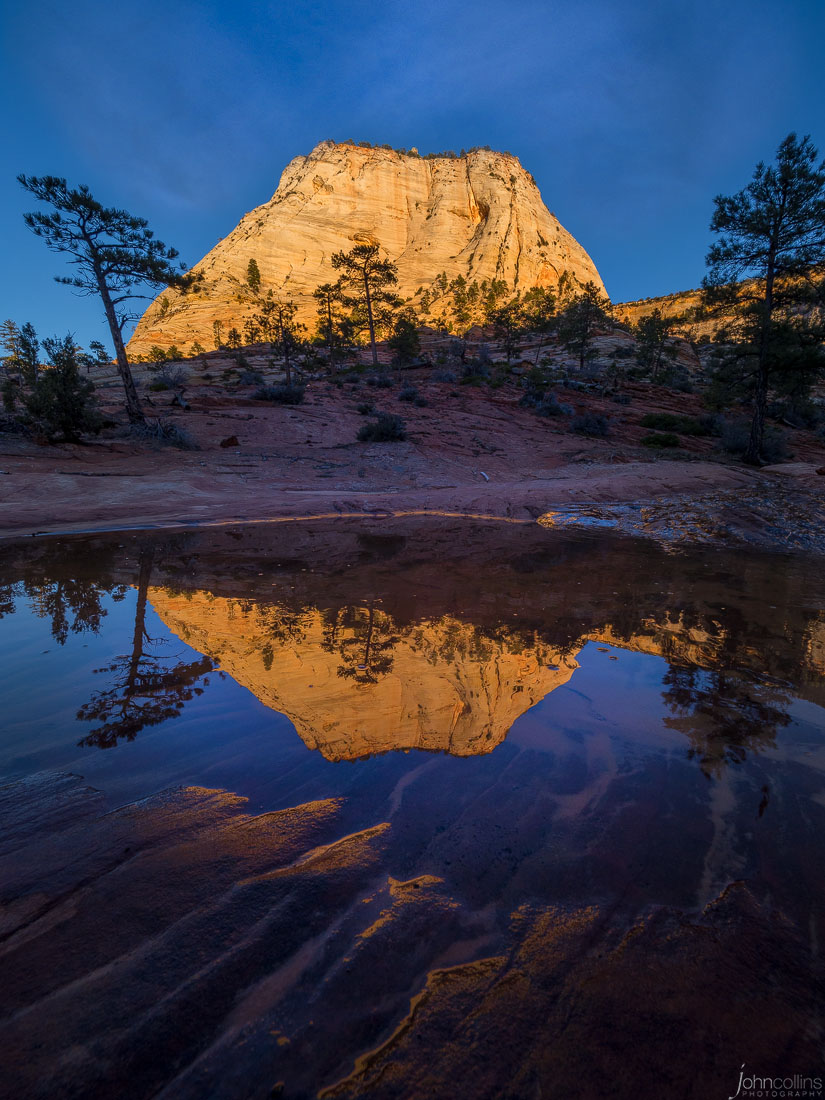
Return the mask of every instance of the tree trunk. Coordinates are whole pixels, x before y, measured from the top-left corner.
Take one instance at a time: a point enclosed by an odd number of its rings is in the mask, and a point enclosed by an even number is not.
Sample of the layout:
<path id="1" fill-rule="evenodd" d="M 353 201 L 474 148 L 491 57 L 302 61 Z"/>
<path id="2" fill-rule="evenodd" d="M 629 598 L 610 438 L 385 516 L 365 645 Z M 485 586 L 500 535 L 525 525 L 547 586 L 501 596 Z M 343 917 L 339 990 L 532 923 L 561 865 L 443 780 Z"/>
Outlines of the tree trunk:
<path id="1" fill-rule="evenodd" d="M 372 640 L 374 625 L 374 609 L 371 604 L 368 610 L 368 621 L 363 662 L 368 676 L 369 674 L 369 666 Z"/>
<path id="2" fill-rule="evenodd" d="M 137 678 L 143 654 L 143 646 L 146 635 L 145 619 L 148 595 L 148 588 L 153 565 L 153 551 L 149 550 L 141 552 L 139 559 L 139 573 L 133 637 L 132 652 L 127 677 L 125 694 L 127 699 L 134 695 L 137 685 Z"/>
<path id="3" fill-rule="evenodd" d="M 336 366 L 334 346 L 334 339 L 332 315 L 331 303 L 331 299 L 328 295 L 327 299 L 328 319 L 328 341 L 330 361 L 330 368 L 336 373 Z"/>
<path id="4" fill-rule="evenodd" d="M 543 346 L 544 334 L 540 332 L 540 338 L 538 348 L 536 354 L 534 366 L 537 368 L 539 364 L 539 357 Z"/>
<path id="5" fill-rule="evenodd" d="M 775 253 L 772 249 L 768 259 L 763 306 L 764 311 L 761 323 L 756 389 L 754 396 L 754 409 L 748 446 L 744 457 L 746 462 L 753 465 L 760 465 L 764 433 L 764 422 L 767 400 L 768 378 L 768 347 L 773 308 L 773 294 L 775 275 Z"/>
<path id="6" fill-rule="evenodd" d="M 279 334 L 283 353 L 287 387 L 291 387 L 292 383 L 291 365 L 289 357 L 288 338 L 283 325 L 283 321 L 279 320 Z"/>
<path id="7" fill-rule="evenodd" d="M 375 331 L 371 299 L 369 289 L 369 279 L 366 269 L 364 269 L 365 298 L 367 310 L 367 315 L 372 355 L 373 365 L 376 369 L 379 365 L 375 336 Z"/>
<path id="8" fill-rule="evenodd" d="M 118 372 L 124 388 L 127 414 L 131 424 L 145 424 L 145 416 L 137 392 L 126 354 L 121 331 L 108 288 L 101 274 L 96 271 L 99 289 L 115 349 Z"/>
<path id="9" fill-rule="evenodd" d="M 760 363 L 754 397 L 754 409 L 747 449 L 744 457 L 746 462 L 753 465 L 761 465 L 761 455 L 764 433 L 764 422 L 767 400 L 767 369 Z"/>

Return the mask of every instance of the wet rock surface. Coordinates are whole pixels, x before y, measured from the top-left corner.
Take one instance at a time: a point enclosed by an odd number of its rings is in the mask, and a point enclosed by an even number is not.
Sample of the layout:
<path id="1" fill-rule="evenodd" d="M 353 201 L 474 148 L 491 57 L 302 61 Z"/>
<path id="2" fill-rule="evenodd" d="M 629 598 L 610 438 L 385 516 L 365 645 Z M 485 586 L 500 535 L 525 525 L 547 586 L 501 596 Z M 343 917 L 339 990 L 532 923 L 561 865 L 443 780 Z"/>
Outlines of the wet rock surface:
<path id="1" fill-rule="evenodd" d="M 0 1035 L 5 1095 L 41 1097 L 265 1097 L 281 1081 L 283 1097 L 480 1097 L 653 1095 L 660 1085 L 698 1099 L 737 1076 L 742 1060 L 770 1074 L 817 1066 L 824 978 L 810 941 L 759 884 L 733 883 L 701 910 L 645 904 L 642 896 L 610 895 L 610 876 L 586 880 L 595 903 L 582 907 L 571 896 L 551 905 L 548 873 L 565 890 L 565 859 L 545 853 L 537 833 L 521 829 L 522 870 L 500 868 L 496 904 L 491 904 L 491 882 L 470 886 L 465 873 L 387 875 L 387 865 L 402 863 L 393 824 L 384 821 L 348 835 L 342 828 L 341 805 L 333 800 L 250 817 L 241 799 L 220 791 L 177 789 L 90 821 L 87 814 L 33 843 L 28 837 L 0 863 L 5 928 L 0 959 L 5 996 Z M 498 846 L 474 821 L 451 826 L 483 867 Z M 604 855 L 605 836 L 579 853 L 579 871 L 595 871 Z M 583 842 L 589 830 L 582 822 L 555 843 Z M 620 815 L 618 788 L 599 807 Z M 41 797 L 48 810 L 54 779 L 44 776 Z M 518 881 L 533 862 L 528 902 Z M 512 840 L 504 811 L 497 841 Z M 26 793 L 39 806 L 36 782 Z"/>
<path id="2" fill-rule="evenodd" d="M 825 553 L 825 496 L 814 488 L 767 483 L 750 492 L 726 490 L 627 503 L 587 505 L 550 512 L 539 518 L 539 523 L 549 527 L 558 526 L 605 527 L 632 535 L 653 538 L 665 544 L 693 544 L 758 547 L 780 552 L 800 552 L 819 555 Z"/>
<path id="3" fill-rule="evenodd" d="M 30 678 L 27 693 L 5 683 L 0 830 L 0 1092 L 11 1097 L 244 1098 L 597 1097 L 734 1095 L 742 1063 L 762 1075 L 816 1074 L 822 1058 L 825 790 L 825 640 L 821 568 L 813 557 L 630 538 L 614 530 L 456 523 L 425 528 L 411 520 L 280 528 L 257 526 L 7 544 L 0 559 L 12 586 L 0 588 L 0 655 L 11 680 Z M 412 718 L 402 688 L 411 676 L 432 712 Z M 107 704 L 80 722 L 73 682 Z M 373 698 L 383 709 L 369 741 L 356 720 Z M 513 726 L 492 748 L 484 735 L 496 714 Z M 465 726 L 451 726 L 455 692 L 466 690 Z M 62 666 L 57 657 L 73 649 L 79 664 Z M 324 669 L 331 696 L 317 697 Z"/>

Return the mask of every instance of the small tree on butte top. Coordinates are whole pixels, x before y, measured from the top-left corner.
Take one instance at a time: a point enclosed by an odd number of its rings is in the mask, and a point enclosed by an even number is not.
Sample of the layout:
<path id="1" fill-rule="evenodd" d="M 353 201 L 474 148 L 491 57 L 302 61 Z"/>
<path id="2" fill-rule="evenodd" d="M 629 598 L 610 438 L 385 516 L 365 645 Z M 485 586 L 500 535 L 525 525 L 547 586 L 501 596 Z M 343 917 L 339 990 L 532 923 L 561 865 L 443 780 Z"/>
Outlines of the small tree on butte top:
<path id="1" fill-rule="evenodd" d="M 332 266 L 342 270 L 341 281 L 347 292 L 343 302 L 353 309 L 353 323 L 368 330 L 374 366 L 379 366 L 376 343 L 376 331 L 389 325 L 392 319 L 392 313 L 399 303 L 399 299 L 389 288 L 397 284 L 397 268 L 391 261 L 381 259 L 379 246 L 375 244 L 359 244 L 347 253 L 341 252 L 332 255 Z"/>
<path id="2" fill-rule="evenodd" d="M 259 293 L 261 286 L 261 277 L 259 268 L 257 262 L 253 256 L 248 262 L 246 279 L 249 286 L 255 293 Z"/>
<path id="3" fill-rule="evenodd" d="M 748 186 L 733 196 L 717 196 L 710 229 L 720 235 L 707 254 L 709 271 L 703 283 L 706 304 L 730 306 L 738 320 L 737 342 L 747 350 L 747 374 L 753 406 L 751 429 L 745 460 L 756 465 L 760 462 L 768 391 L 772 373 L 786 371 L 789 359 L 789 335 L 794 331 L 801 349 L 808 344 L 809 327 L 825 295 L 825 161 L 818 162 L 818 153 L 809 138 L 790 133 L 779 146 L 774 166 L 759 163 Z M 801 359 L 810 367 L 810 355 L 790 354 L 790 360 Z"/>
<path id="4" fill-rule="evenodd" d="M 193 278 L 184 274 L 184 267 L 174 263 L 179 253 L 154 238 L 146 220 L 119 209 L 103 207 L 84 186 L 71 190 L 63 178 L 49 176 L 39 177 L 21 175 L 17 179 L 25 189 L 53 210 L 24 214 L 24 221 L 34 233 L 44 239 L 50 250 L 66 254 L 74 268 L 73 276 L 57 277 L 57 281 L 73 287 L 83 295 L 100 295 L 115 350 L 118 371 L 124 387 L 127 413 L 131 422 L 142 423 L 145 419 L 128 362 L 123 337 L 123 328 L 131 317 L 123 305 L 132 298 L 149 297 L 139 293 L 139 288 L 169 286 L 185 289 Z"/>

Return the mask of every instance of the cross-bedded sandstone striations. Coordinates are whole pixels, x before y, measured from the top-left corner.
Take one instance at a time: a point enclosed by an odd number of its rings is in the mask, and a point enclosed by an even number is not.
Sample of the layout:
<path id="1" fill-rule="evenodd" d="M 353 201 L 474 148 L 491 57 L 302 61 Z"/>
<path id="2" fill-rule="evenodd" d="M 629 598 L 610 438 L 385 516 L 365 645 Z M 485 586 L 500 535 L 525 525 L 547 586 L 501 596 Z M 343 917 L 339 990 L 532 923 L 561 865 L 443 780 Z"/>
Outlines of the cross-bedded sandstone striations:
<path id="1" fill-rule="evenodd" d="M 480 148 L 458 157 L 427 157 L 328 141 L 289 162 L 271 199 L 244 216 L 236 228 L 193 268 L 203 278 L 196 292 L 163 291 L 147 310 L 128 345 L 131 355 L 146 354 L 153 345 L 188 350 L 193 343 L 214 347 L 214 324 L 219 321 L 224 337 L 231 326 L 241 329 L 256 308 L 256 293 L 246 279 L 250 259 L 256 261 L 261 277 L 260 290 L 295 299 L 300 320 L 314 326 L 316 305 L 311 294 L 317 286 L 338 277 L 331 261 L 334 252 L 350 250 L 357 243 L 377 243 L 398 269 L 398 294 L 410 300 L 445 273 L 449 282 L 461 275 L 469 283 L 501 279 L 513 293 L 537 286 L 555 286 L 565 271 L 580 284 L 589 281 L 604 289 L 592 259 L 545 206 L 535 181 L 514 156 Z"/>

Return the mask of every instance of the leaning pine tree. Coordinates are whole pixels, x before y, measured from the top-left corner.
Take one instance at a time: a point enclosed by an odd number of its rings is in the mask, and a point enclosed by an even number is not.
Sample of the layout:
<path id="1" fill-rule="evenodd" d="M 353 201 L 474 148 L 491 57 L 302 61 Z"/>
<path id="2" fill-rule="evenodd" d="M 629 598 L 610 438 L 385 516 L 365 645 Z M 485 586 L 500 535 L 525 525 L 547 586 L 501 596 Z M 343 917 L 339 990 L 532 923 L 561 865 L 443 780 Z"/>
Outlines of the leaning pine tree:
<path id="1" fill-rule="evenodd" d="M 130 318 L 123 304 L 132 299 L 148 296 L 139 293 L 139 288 L 169 286 L 185 290 L 192 280 L 182 265 L 176 265 L 177 251 L 156 240 L 145 219 L 136 217 L 123 210 L 102 207 L 85 186 L 69 190 L 65 179 L 49 176 L 39 177 L 20 175 L 17 179 L 25 189 L 52 208 L 50 212 L 35 212 L 24 215 L 25 222 L 34 233 L 44 239 L 50 250 L 66 254 L 74 268 L 73 276 L 56 277 L 58 282 L 74 287 L 82 294 L 100 296 L 115 349 L 118 372 L 124 387 L 127 413 L 131 423 L 142 423 L 145 419 L 127 358 L 122 330 Z"/>
<path id="2" fill-rule="evenodd" d="M 720 235 L 707 254 L 708 274 L 703 283 L 706 304 L 727 307 L 738 320 L 736 338 L 753 409 L 750 434 L 745 459 L 752 464 L 760 464 L 768 393 L 772 375 L 786 373 L 798 362 L 810 370 L 812 350 L 819 354 L 819 340 L 812 342 L 810 329 L 825 297 L 825 163 L 807 136 L 800 139 L 793 132 L 780 144 L 774 165 L 757 164 L 750 184 L 733 196 L 717 196 L 710 229 Z"/>

